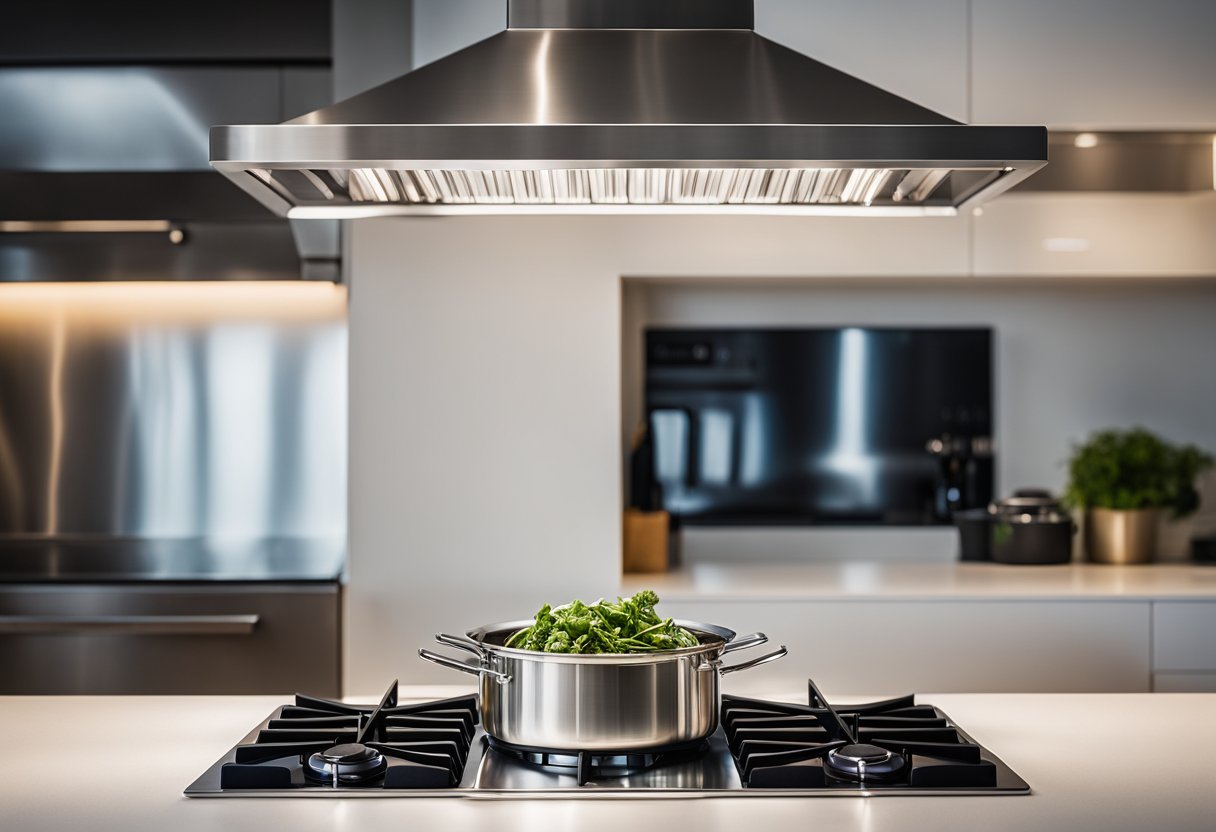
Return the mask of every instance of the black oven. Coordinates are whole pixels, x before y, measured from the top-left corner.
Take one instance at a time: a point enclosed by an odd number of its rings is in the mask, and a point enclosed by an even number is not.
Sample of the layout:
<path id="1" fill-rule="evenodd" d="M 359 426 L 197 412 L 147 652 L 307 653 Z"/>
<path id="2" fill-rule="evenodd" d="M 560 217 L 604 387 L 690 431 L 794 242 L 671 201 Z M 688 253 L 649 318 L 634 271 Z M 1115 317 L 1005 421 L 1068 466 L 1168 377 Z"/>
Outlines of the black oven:
<path id="1" fill-rule="evenodd" d="M 645 335 L 645 406 L 648 429 L 648 486 L 633 497 L 636 505 L 667 510 L 682 523 L 704 525 L 928 525 L 948 523 L 954 510 L 986 505 L 993 496 L 993 334 L 990 328 L 892 328 L 844 327 L 785 329 L 648 329 Z"/>

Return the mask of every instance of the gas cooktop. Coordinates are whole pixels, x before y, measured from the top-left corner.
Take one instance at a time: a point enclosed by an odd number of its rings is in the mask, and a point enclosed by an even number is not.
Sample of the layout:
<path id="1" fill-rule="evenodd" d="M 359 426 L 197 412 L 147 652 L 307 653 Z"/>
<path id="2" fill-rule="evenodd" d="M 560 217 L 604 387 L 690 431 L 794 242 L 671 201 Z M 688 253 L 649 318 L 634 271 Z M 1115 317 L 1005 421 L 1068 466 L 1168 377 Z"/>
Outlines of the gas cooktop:
<path id="1" fill-rule="evenodd" d="M 358 706 L 297 694 L 294 704 L 281 706 L 185 790 L 186 796 L 329 796 L 541 798 L 638 797 L 1009 794 L 1029 793 L 1029 785 L 937 708 L 909 696 L 858 705 L 832 707 L 809 680 L 807 705 L 723 695 L 720 726 L 706 741 L 678 747 L 612 753 L 512 746 L 489 737 L 478 727 L 476 695 L 412 704 L 398 704 L 395 681 L 376 706 Z"/>

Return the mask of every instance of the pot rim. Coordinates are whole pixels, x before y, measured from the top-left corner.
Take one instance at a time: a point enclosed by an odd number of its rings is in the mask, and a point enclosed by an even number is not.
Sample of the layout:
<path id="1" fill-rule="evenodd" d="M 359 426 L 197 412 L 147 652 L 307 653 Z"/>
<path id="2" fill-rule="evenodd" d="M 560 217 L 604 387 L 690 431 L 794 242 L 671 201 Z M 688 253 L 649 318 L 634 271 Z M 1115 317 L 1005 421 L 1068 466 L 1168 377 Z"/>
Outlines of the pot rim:
<path id="1" fill-rule="evenodd" d="M 536 619 L 523 619 L 514 621 L 484 625 L 466 632 L 467 637 L 475 642 L 489 654 L 525 660 L 559 663 L 587 664 L 653 664 L 680 658 L 697 656 L 708 653 L 719 653 L 738 635 L 735 631 L 721 626 L 681 619 L 673 619 L 675 624 L 693 632 L 702 643 L 694 647 L 634 653 L 612 653 L 590 654 L 553 653 L 506 647 L 486 639 L 500 635 L 504 639 L 514 632 L 532 625 Z"/>

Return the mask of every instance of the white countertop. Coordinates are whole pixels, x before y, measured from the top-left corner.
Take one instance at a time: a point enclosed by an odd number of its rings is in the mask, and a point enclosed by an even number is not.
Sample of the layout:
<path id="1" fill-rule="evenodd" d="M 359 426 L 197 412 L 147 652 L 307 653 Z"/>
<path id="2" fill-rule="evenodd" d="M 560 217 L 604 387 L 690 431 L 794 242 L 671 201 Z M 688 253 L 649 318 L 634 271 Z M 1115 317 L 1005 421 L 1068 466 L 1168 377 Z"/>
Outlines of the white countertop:
<path id="1" fill-rule="evenodd" d="M 940 694 L 920 697 L 942 708 L 1032 785 L 1032 795 L 959 797 L 824 797 L 755 799 L 505 800 L 390 798 L 183 798 L 181 790 L 286 698 L 280 697 L 0 697 L 0 730 L 7 754 L 0 786 L 0 826 L 13 831 L 109 830 L 170 832 L 266 830 L 365 832 L 378 829 L 591 830 L 666 829 L 727 830 L 842 829 L 940 832 L 947 829 L 1103 831 L 1212 830 L 1216 806 L 1211 750 L 1216 747 L 1216 694 L 979 694 Z M 451 690 L 402 688 L 402 697 L 434 698 Z"/>
<path id="2" fill-rule="evenodd" d="M 667 574 L 628 574 L 622 580 L 622 594 L 630 594 L 644 588 L 655 589 L 663 600 L 907 600 L 937 601 L 942 600 L 1216 600 L 1216 567 L 1185 564 L 1157 564 L 1138 566 L 1111 566 L 1081 563 L 1051 566 L 1016 566 L 987 563 L 940 563 L 873 561 L 789 562 L 737 562 L 694 562 Z"/>

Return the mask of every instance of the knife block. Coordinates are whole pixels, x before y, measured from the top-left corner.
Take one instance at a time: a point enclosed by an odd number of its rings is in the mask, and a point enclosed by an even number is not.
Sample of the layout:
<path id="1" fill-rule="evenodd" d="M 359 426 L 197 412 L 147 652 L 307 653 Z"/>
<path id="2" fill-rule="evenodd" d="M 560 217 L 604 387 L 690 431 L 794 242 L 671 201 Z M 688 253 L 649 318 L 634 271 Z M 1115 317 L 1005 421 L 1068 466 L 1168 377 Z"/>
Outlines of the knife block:
<path id="1" fill-rule="evenodd" d="M 628 573 L 660 573 L 668 571 L 671 561 L 671 526 L 670 515 L 665 511 L 652 512 L 629 508 L 624 510 L 623 527 L 623 572 Z"/>

